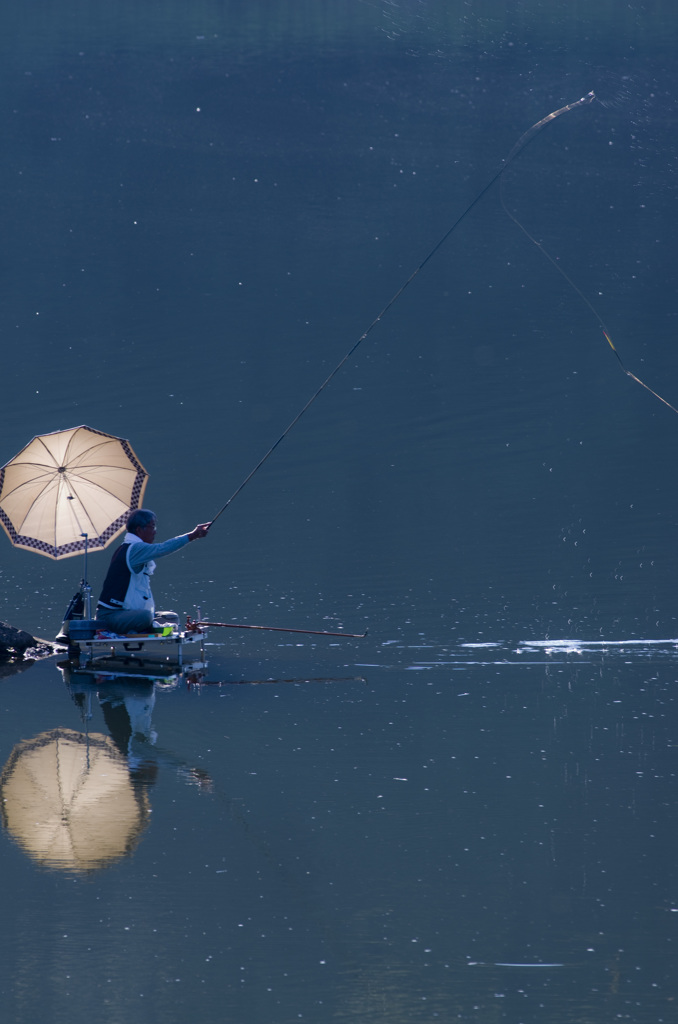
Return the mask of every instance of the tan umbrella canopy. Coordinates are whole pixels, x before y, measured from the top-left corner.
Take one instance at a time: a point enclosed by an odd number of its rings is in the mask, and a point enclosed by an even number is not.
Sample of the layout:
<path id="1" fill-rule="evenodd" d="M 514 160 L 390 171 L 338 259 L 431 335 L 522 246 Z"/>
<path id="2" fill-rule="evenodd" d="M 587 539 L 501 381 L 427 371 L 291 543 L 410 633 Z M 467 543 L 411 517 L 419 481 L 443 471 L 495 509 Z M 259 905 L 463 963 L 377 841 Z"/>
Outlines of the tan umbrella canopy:
<path id="1" fill-rule="evenodd" d="M 0 806 L 4 826 L 30 857 L 46 867 L 64 870 L 87 871 L 106 867 L 131 851 L 148 822 L 150 811 L 147 795 L 133 786 L 126 761 L 110 738 L 96 733 L 88 736 L 66 728 L 57 728 L 16 745 L 0 777 Z"/>
<path id="2" fill-rule="evenodd" d="M 129 512 L 141 506 L 148 475 L 127 441 L 84 425 L 36 437 L 0 470 L 0 521 L 13 545 L 57 559 L 72 556 L 84 551 L 105 548 L 124 527 Z"/>

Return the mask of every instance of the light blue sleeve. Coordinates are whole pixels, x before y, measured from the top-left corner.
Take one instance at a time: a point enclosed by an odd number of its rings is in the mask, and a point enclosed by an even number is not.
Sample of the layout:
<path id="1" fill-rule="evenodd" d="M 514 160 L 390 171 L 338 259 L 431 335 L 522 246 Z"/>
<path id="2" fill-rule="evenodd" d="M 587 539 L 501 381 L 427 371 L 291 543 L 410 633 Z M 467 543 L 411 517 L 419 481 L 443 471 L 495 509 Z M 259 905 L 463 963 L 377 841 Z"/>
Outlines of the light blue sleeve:
<path id="1" fill-rule="evenodd" d="M 143 565 L 150 561 L 162 557 L 180 549 L 190 543 L 188 533 L 157 544 L 148 544 L 142 541 L 132 544 L 128 553 L 128 565 L 133 572 L 139 572 Z"/>

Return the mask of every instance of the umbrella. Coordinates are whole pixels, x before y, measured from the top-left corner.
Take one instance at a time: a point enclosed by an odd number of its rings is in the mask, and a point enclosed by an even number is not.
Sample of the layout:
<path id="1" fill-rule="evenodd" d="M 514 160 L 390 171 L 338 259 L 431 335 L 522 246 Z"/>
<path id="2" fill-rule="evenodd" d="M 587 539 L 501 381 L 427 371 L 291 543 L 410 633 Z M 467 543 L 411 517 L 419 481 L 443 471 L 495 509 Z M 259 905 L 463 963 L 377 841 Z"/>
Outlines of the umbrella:
<path id="1" fill-rule="evenodd" d="M 46 867 L 64 870 L 87 871 L 105 867 L 131 852 L 149 820 L 150 808 L 146 793 L 132 782 L 126 761 L 110 738 L 98 733 L 86 735 L 67 728 L 56 728 L 16 745 L 0 777 L 0 804 L 4 826 L 30 857 Z"/>
<path id="2" fill-rule="evenodd" d="M 57 559 L 71 556 L 90 549 L 103 549 L 123 530 L 129 511 L 140 507 L 148 475 L 126 440 L 83 425 L 36 437 L 0 470 L 0 521 L 13 545 Z"/>

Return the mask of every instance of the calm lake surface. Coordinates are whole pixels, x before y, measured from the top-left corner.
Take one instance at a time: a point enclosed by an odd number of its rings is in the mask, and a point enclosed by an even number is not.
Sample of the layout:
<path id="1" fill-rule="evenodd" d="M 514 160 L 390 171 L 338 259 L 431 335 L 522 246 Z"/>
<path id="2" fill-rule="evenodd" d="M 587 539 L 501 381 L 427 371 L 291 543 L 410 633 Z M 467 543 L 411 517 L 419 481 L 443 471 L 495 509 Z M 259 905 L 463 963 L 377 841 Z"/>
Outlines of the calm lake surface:
<path id="1" fill-rule="evenodd" d="M 212 518 L 368 326 L 500 168 L 520 136 L 544 117 L 594 90 L 597 100 L 549 122 L 502 176 L 504 204 L 574 282 L 573 289 L 503 210 L 496 184 L 471 211 L 202 541 L 160 563 L 153 588 L 160 606 L 221 621 L 369 634 L 364 640 L 212 629 L 204 673 L 162 678 L 89 676 L 50 660 L 0 678 L 3 908 L 0 994 L 6 1021 L 168 1023 L 461 1020 L 474 1024 L 675 1020 L 677 992 L 676 774 L 676 414 L 623 373 L 601 330 L 601 319 L 626 366 L 673 405 L 678 405 L 676 8 L 664 3 L 400 2 L 66 4 L 34 3 L 1 14 L 3 279 L 0 314 L 4 343 L 2 465 L 37 434 L 83 423 L 129 439 L 150 476 L 145 503 L 158 513 L 160 540 Z M 52 638 L 83 572 L 80 558 L 56 562 L 14 549 L 2 535 L 0 618 Z M 97 594 L 113 549 L 91 556 L 88 576 Z M 49 834 L 34 827 L 53 806 Z"/>

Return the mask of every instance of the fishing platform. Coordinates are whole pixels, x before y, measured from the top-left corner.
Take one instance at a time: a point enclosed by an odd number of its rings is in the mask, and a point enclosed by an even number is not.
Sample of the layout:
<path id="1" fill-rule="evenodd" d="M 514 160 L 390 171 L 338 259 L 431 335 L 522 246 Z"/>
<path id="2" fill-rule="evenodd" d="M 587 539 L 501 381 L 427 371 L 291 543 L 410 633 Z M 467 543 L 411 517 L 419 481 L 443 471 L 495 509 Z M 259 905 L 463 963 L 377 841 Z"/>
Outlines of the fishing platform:
<path id="1" fill-rule="evenodd" d="M 82 668 L 98 663 L 109 662 L 142 664 L 146 666 L 168 666 L 185 667 L 193 662 L 204 662 L 205 628 L 194 624 L 181 629 L 177 622 L 168 623 L 150 633 L 121 635 L 102 630 L 102 623 L 92 619 L 73 619 L 68 622 L 67 634 L 61 634 L 68 645 L 69 662 Z"/>

